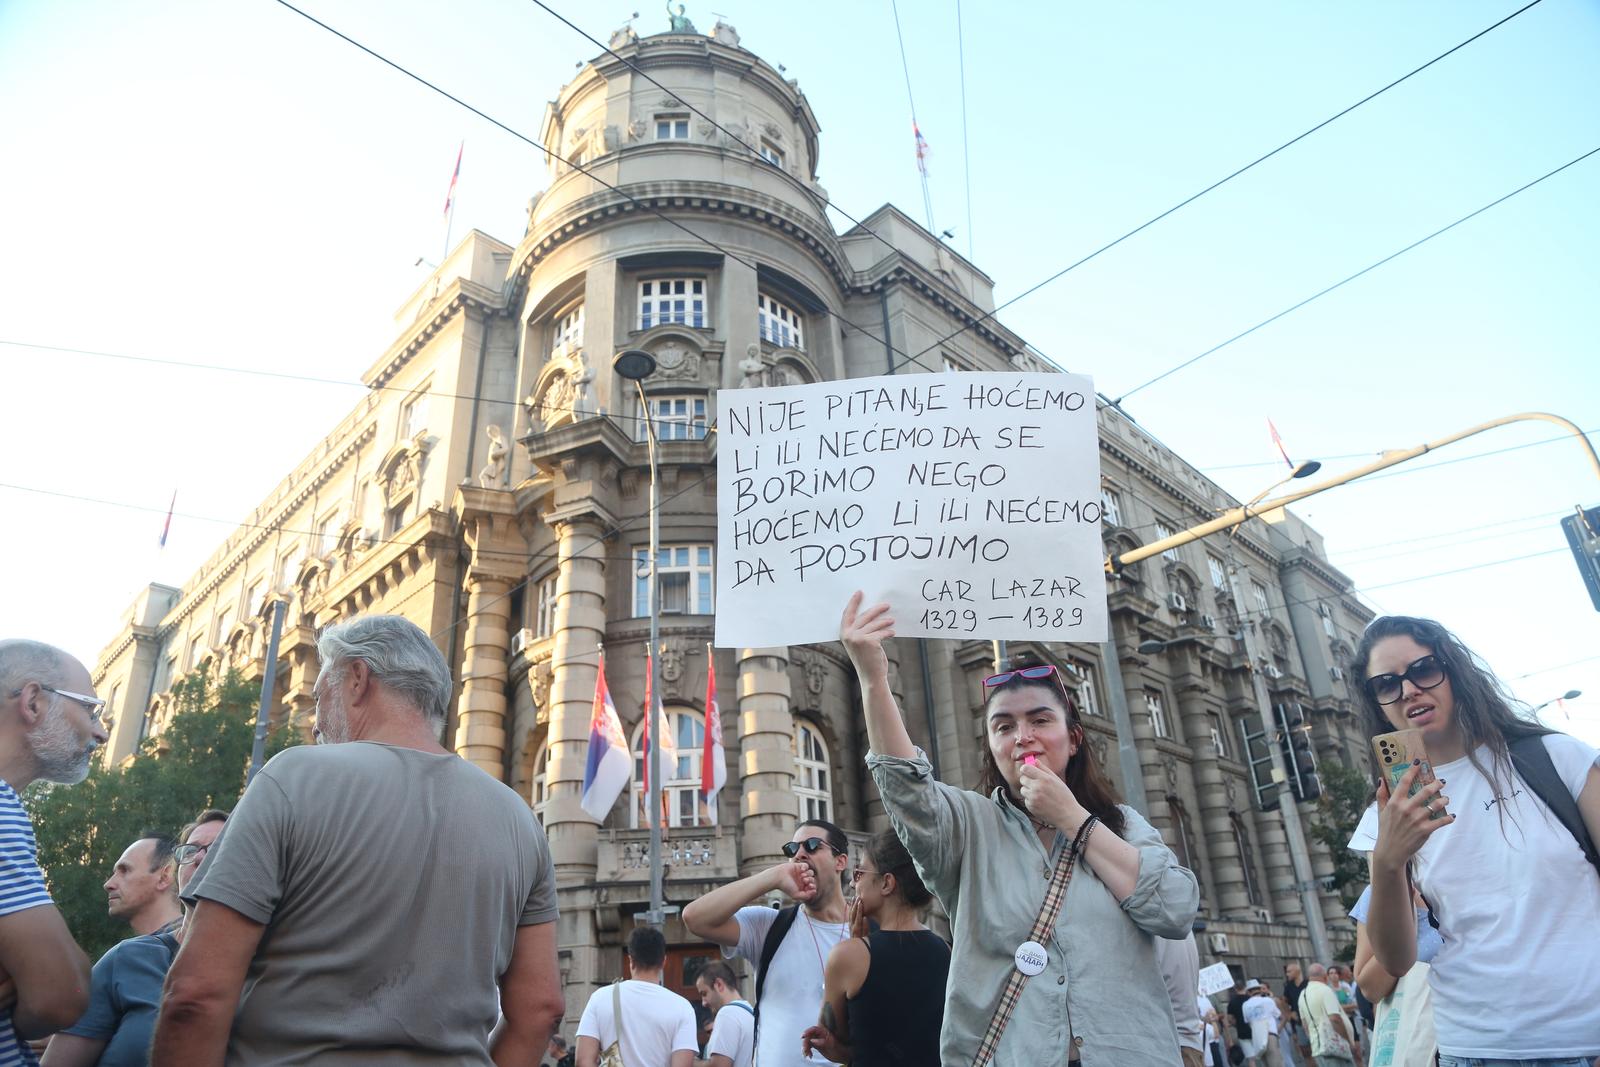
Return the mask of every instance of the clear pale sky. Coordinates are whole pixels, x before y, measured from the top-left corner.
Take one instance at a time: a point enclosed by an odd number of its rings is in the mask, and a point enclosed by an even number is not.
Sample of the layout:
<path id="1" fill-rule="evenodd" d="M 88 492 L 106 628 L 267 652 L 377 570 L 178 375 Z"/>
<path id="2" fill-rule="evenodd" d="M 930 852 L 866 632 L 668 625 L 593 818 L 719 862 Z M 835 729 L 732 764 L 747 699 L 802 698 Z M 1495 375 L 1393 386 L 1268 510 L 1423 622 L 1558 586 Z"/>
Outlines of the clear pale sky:
<path id="1" fill-rule="evenodd" d="M 466 141 L 454 237 L 474 227 L 515 243 L 529 196 L 545 182 L 541 154 L 268 0 L 228 3 L 0 2 L 0 366 L 6 401 L 0 543 L 11 572 L 0 631 L 54 641 L 92 662 L 143 584 L 181 582 L 360 396 L 360 390 L 18 347 L 18 342 L 356 380 L 394 338 L 393 314 L 443 248 L 442 206 L 458 143 Z M 900 10 L 919 122 L 929 142 L 936 227 L 993 276 L 1003 301 L 1518 9 L 1517 2 L 1122 4 L 965 4 L 960 38 L 954 2 L 904 2 Z M 1004 323 L 1114 397 L 1599 145 L 1593 57 L 1600 52 L 1600 7 L 1582 0 L 1545 0 L 1498 29 L 1002 313 Z M 1547 410 L 1600 430 L 1600 157 L 1596 155 L 1126 401 L 1142 425 L 1241 498 L 1279 477 L 1265 419 L 1274 419 L 1295 459 L 1322 458 L 1332 472 L 1515 410 Z M 1600 482 L 1577 446 L 1541 423 L 1496 431 L 1298 507 L 1376 610 L 1433 615 L 1459 631 L 1524 699 L 1537 703 L 1575 687 L 1588 693 L 1545 719 L 1600 744 L 1600 624 L 1557 527 L 1560 513 L 1600 502 Z M 798 78 L 822 125 L 821 179 L 834 201 L 859 218 L 887 200 L 922 218 L 905 83 L 889 4 L 719 3 L 746 46 Z M 305 0 L 312 13 L 536 139 L 544 105 L 596 49 L 527 0 L 462 3 Z M 603 40 L 634 8 L 549 1 Z M 969 152 L 964 150 L 957 42 L 964 39 Z M 155 543 L 173 490 L 179 514 L 164 552 Z M 666 14 L 644 6 L 640 32 L 665 31 Z M 716 20 L 708 6 L 687 12 L 703 32 Z M 963 160 L 972 174 L 970 231 Z"/>

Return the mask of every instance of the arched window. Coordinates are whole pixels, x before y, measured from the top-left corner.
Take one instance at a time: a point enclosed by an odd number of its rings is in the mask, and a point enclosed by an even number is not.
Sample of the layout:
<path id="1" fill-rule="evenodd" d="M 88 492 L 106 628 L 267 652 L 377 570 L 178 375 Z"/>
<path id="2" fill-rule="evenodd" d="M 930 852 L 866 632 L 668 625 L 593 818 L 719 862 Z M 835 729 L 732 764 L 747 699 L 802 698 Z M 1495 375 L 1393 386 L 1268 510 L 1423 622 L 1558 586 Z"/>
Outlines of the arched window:
<path id="1" fill-rule="evenodd" d="M 796 769 L 794 791 L 799 801 L 799 811 L 801 819 L 821 819 L 832 822 L 831 766 L 826 744 L 819 730 L 808 722 L 796 720 L 792 737 Z"/>
<path id="2" fill-rule="evenodd" d="M 671 758 L 672 750 L 663 750 L 661 761 L 663 792 L 662 802 L 666 825 L 670 827 L 691 827 L 709 824 L 699 793 L 701 753 L 704 735 L 701 712 L 685 708 L 667 708 L 663 717 L 666 727 L 675 744 L 676 758 Z M 632 743 L 634 773 L 630 788 L 631 803 L 630 828 L 647 828 L 646 801 L 643 795 L 645 756 L 643 745 L 644 730 L 642 722 L 634 732 Z"/>
<path id="3" fill-rule="evenodd" d="M 1173 824 L 1174 852 L 1180 864 L 1194 873 L 1197 880 L 1202 882 L 1198 855 L 1194 849 L 1194 840 L 1192 827 L 1186 810 L 1178 796 L 1167 795 L 1166 800 Z"/>
<path id="4" fill-rule="evenodd" d="M 1237 812 L 1229 812 L 1229 820 L 1239 857 L 1245 891 L 1249 902 L 1253 905 L 1260 906 L 1262 902 L 1259 885 L 1256 879 L 1255 860 L 1248 833 L 1241 817 Z"/>

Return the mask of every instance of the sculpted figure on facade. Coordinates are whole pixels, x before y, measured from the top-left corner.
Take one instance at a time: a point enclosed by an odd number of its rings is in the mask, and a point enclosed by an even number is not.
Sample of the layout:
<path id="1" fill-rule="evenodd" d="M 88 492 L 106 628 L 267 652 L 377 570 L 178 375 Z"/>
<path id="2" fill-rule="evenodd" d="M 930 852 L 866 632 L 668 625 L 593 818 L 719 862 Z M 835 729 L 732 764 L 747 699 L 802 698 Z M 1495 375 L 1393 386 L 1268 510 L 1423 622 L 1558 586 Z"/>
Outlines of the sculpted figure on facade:
<path id="1" fill-rule="evenodd" d="M 578 421 L 595 416 L 597 412 L 591 387 L 594 376 L 594 372 L 586 360 L 584 352 L 580 349 L 576 355 L 577 373 L 574 379 L 572 393 L 572 421 Z"/>
<path id="2" fill-rule="evenodd" d="M 719 19 L 711 30 L 711 35 L 719 44 L 736 48 L 740 46 L 740 37 L 735 27 Z"/>
<path id="3" fill-rule="evenodd" d="M 669 1 L 665 6 L 671 23 L 669 32 L 681 34 L 692 34 L 697 32 L 692 21 L 685 14 L 685 5 L 680 2 L 677 6 L 677 14 L 672 13 L 672 5 Z"/>
<path id="4" fill-rule="evenodd" d="M 618 50 L 636 43 L 638 39 L 637 33 L 632 26 L 629 22 L 612 33 L 609 40 L 609 47 L 613 50 Z"/>
<path id="5" fill-rule="evenodd" d="M 680 684 L 683 677 L 686 651 L 681 641 L 669 639 L 663 642 L 660 653 L 660 674 L 663 685 L 664 696 L 673 697 L 678 695 Z"/>
<path id="6" fill-rule="evenodd" d="M 644 119 L 640 118 L 635 118 L 629 122 L 627 129 L 628 133 L 628 137 L 630 141 L 637 141 L 643 138 L 647 129 L 647 125 Z"/>
<path id="7" fill-rule="evenodd" d="M 484 488 L 494 488 L 500 485 L 505 467 L 508 450 L 501 428 L 497 425 L 491 424 L 486 427 L 486 433 L 490 442 L 485 466 L 479 471 L 479 485 Z"/>
<path id="8" fill-rule="evenodd" d="M 748 347 L 746 356 L 739 364 L 739 368 L 744 377 L 741 383 L 741 388 L 757 388 L 765 385 L 765 365 L 758 345 L 753 344 Z"/>

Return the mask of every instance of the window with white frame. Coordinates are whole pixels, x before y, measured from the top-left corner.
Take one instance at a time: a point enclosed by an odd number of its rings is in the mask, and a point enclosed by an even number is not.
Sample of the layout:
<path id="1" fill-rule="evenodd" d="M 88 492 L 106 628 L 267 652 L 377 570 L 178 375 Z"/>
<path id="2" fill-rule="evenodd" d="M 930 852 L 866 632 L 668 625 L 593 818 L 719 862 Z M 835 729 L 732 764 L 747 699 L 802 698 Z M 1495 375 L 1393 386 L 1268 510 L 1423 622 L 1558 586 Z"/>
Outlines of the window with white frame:
<path id="1" fill-rule="evenodd" d="M 1246 827 L 1240 815 L 1235 812 L 1229 812 L 1229 819 L 1239 857 L 1245 892 L 1250 903 L 1257 906 L 1261 905 L 1260 887 L 1256 875 L 1254 856 Z"/>
<path id="2" fill-rule="evenodd" d="M 662 780 L 662 806 L 664 825 L 671 827 L 691 827 L 709 824 L 699 792 L 701 781 L 700 769 L 704 735 L 703 717 L 701 713 L 681 708 L 667 708 L 663 717 L 664 727 L 673 739 L 675 750 L 663 749 L 661 762 Z M 633 737 L 634 775 L 630 787 L 631 805 L 630 826 L 635 828 L 648 827 L 647 802 L 643 790 L 645 773 L 644 724 L 642 720 Z"/>
<path id="3" fill-rule="evenodd" d="M 1337 634 L 1331 611 L 1326 603 L 1318 605 L 1319 614 L 1321 618 L 1324 631 L 1329 638 L 1336 638 Z"/>
<path id="4" fill-rule="evenodd" d="M 1174 852 L 1180 864 L 1194 873 L 1198 882 L 1200 876 L 1198 865 L 1199 857 L 1195 851 L 1193 830 L 1187 811 L 1179 798 L 1169 795 L 1166 799 L 1174 830 Z"/>
<path id="5" fill-rule="evenodd" d="M 655 115 L 656 140 L 687 140 L 689 136 L 689 128 L 690 116 L 686 113 L 666 113 Z"/>
<path id="6" fill-rule="evenodd" d="M 1110 487 L 1102 487 L 1103 522 L 1115 526 L 1123 525 L 1122 514 L 1122 502 L 1119 493 Z"/>
<path id="7" fill-rule="evenodd" d="M 1212 746 L 1217 756 L 1224 758 L 1231 758 L 1228 734 L 1223 725 L 1223 719 L 1220 713 L 1214 711 L 1208 713 L 1208 719 Z"/>
<path id="8" fill-rule="evenodd" d="M 1207 554 L 1207 560 L 1211 583 L 1214 589 L 1219 592 L 1228 592 L 1228 580 L 1226 567 L 1222 560 L 1213 555 Z"/>
<path id="9" fill-rule="evenodd" d="M 660 548 L 657 569 L 659 576 L 662 613 L 709 615 L 713 613 L 713 551 L 710 545 L 665 545 Z M 633 556 L 634 577 L 633 617 L 648 617 L 651 609 L 651 586 L 648 548 L 635 548 Z"/>
<path id="10" fill-rule="evenodd" d="M 971 370 L 962 359 L 948 352 L 941 352 L 942 370 L 948 373 L 957 373 Z"/>
<path id="11" fill-rule="evenodd" d="M 552 575 L 540 582 L 537 590 L 535 623 L 534 630 L 536 638 L 541 639 L 551 637 L 554 631 L 558 598 L 558 579 L 556 575 Z"/>
<path id="12" fill-rule="evenodd" d="M 706 280 L 702 277 L 665 277 L 644 280 L 639 283 L 639 321 L 641 330 L 647 330 L 656 326 L 673 323 L 699 328 L 706 328 Z"/>
<path id="13" fill-rule="evenodd" d="M 1066 670 L 1078 680 L 1076 699 L 1080 712 L 1084 715 L 1099 716 L 1103 713 L 1098 704 L 1093 667 L 1086 662 L 1075 660 L 1067 660 Z"/>
<path id="14" fill-rule="evenodd" d="M 1174 529 L 1163 520 L 1157 519 L 1154 524 L 1155 536 L 1158 541 L 1174 536 Z M 1180 558 L 1177 547 L 1165 549 L 1161 554 L 1162 558 L 1172 562 L 1178 562 Z"/>
<path id="15" fill-rule="evenodd" d="M 1159 738 L 1170 738 L 1171 732 L 1166 715 L 1162 695 L 1156 690 L 1146 689 L 1144 693 L 1145 704 L 1154 735 Z"/>
<path id="16" fill-rule="evenodd" d="M 259 616 L 264 606 L 265 601 L 266 583 L 264 577 L 258 576 L 248 584 L 245 599 L 245 606 L 246 616 L 253 619 Z"/>
<path id="17" fill-rule="evenodd" d="M 552 327 L 551 355 L 559 355 L 576 350 L 582 346 L 584 326 L 584 304 L 578 303 L 557 318 Z"/>
<path id="18" fill-rule="evenodd" d="M 280 591 L 287 591 L 297 578 L 300 567 L 304 557 L 304 544 L 296 542 L 280 559 L 277 587 Z"/>
<path id="19" fill-rule="evenodd" d="M 1270 612 L 1270 603 L 1268 591 L 1265 585 L 1252 578 L 1250 583 L 1256 608 L 1259 612 L 1265 614 Z"/>
<path id="20" fill-rule="evenodd" d="M 549 758 L 549 746 L 547 741 L 539 749 L 534 762 L 532 778 L 530 785 L 530 799 L 535 815 L 542 820 L 545 806 L 549 798 L 548 764 Z"/>
<path id="21" fill-rule="evenodd" d="M 758 293 L 758 325 L 761 338 L 775 345 L 800 350 L 804 349 L 802 316 L 797 310 L 765 293 Z"/>
<path id="22" fill-rule="evenodd" d="M 706 397 L 702 394 L 654 394 L 647 398 L 649 414 L 658 440 L 703 440 L 706 435 Z M 636 421 L 636 440 L 645 441 L 649 430 L 643 418 Z"/>
<path id="23" fill-rule="evenodd" d="M 192 636 L 189 647 L 188 670 L 193 671 L 198 667 L 206 647 L 205 635 L 201 633 Z"/>
<path id="24" fill-rule="evenodd" d="M 339 516 L 337 510 L 324 516 L 316 526 L 316 548 L 315 553 L 318 558 L 325 558 L 332 554 L 337 545 L 339 529 Z"/>
<path id="25" fill-rule="evenodd" d="M 214 643 L 221 644 L 227 640 L 235 624 L 237 603 L 235 598 L 237 594 L 224 596 L 216 621 L 216 633 Z"/>
<path id="26" fill-rule="evenodd" d="M 408 494 L 398 503 L 387 510 L 385 518 L 385 537 L 392 537 L 405 527 L 410 520 L 410 512 L 413 496 Z"/>
<path id="27" fill-rule="evenodd" d="M 762 138 L 759 147 L 759 155 L 769 163 L 781 169 L 784 165 L 784 152 L 770 139 Z"/>
<path id="28" fill-rule="evenodd" d="M 165 671 L 161 685 L 162 689 L 169 689 L 179 676 L 179 655 L 175 652 L 166 660 Z"/>
<path id="29" fill-rule="evenodd" d="M 802 821 L 810 819 L 832 820 L 831 768 L 826 744 L 819 730 L 808 722 L 796 719 L 792 736 L 796 773 L 794 791 L 799 802 L 799 814 Z"/>
<path id="30" fill-rule="evenodd" d="M 427 428 L 429 391 L 425 387 L 406 399 L 402 407 L 399 427 L 399 437 L 403 440 L 411 440 Z"/>

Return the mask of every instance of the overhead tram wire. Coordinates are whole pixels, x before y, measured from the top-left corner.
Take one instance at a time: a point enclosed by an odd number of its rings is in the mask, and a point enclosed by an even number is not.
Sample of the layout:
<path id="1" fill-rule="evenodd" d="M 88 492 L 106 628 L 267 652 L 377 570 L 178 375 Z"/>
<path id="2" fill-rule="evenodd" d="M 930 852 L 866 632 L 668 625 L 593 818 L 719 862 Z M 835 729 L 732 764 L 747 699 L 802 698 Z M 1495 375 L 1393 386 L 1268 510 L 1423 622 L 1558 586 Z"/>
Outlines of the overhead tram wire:
<path id="1" fill-rule="evenodd" d="M 963 159 L 968 255 L 969 262 L 975 258 L 972 206 L 972 195 L 970 179 L 970 145 L 968 131 L 967 87 L 964 60 L 964 38 L 961 0 L 956 0 L 955 6 L 958 52 L 958 64 L 961 100 Z"/>
<path id="2" fill-rule="evenodd" d="M 1474 218 L 1599 153 L 1600 145 L 1580 155 L 1421 238 L 1330 285 L 1200 353 L 1191 357 L 1127 391 L 1110 403 L 1119 410 L 1124 400 L 1284 317 Z"/>
<path id="3" fill-rule="evenodd" d="M 1138 234 L 1373 100 L 1538 5 L 1544 0 L 1533 0 L 1482 30 L 1262 155 L 1077 260 L 989 311 L 973 322 L 941 338 L 911 358 L 917 360 L 960 334 L 993 317 L 999 313 Z"/>
<path id="4" fill-rule="evenodd" d="M 754 272 L 759 273 L 758 264 L 704 236 L 645 200 L 639 198 L 596 174 L 590 166 L 567 158 L 533 138 L 517 130 L 480 109 L 285 0 L 272 1 L 351 45 L 399 73 L 464 108 L 497 128 L 579 172 L 644 211 L 661 219 L 670 225 Z M 893 355 L 903 357 L 897 367 L 913 362 L 930 373 L 940 370 L 924 363 L 922 359 L 926 352 L 911 355 L 894 346 L 891 340 L 879 337 L 870 330 L 838 313 L 823 304 L 822 313 L 884 347 Z"/>

